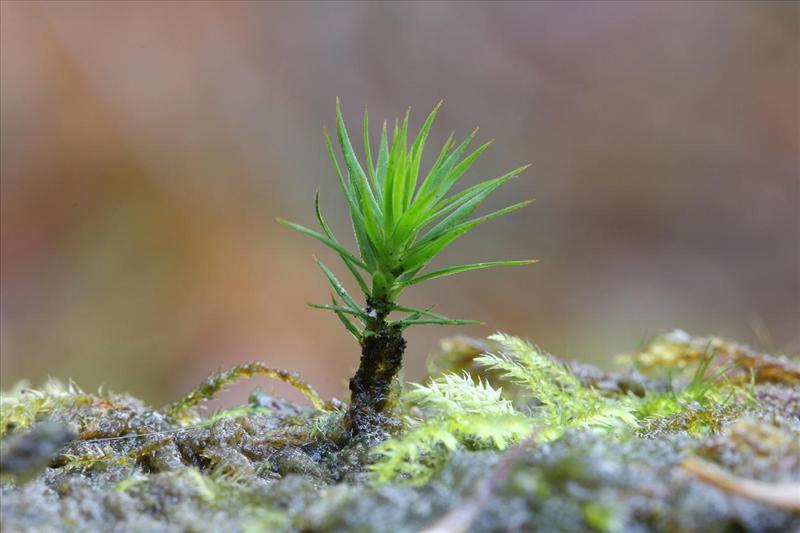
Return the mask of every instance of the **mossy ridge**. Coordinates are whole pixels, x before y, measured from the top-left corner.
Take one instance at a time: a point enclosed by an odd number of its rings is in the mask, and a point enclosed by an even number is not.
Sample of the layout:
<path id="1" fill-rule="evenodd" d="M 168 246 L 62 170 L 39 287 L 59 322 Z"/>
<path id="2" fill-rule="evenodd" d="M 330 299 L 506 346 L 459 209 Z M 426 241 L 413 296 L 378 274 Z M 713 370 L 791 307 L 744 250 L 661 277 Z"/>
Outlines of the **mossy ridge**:
<path id="1" fill-rule="evenodd" d="M 2 395 L 0 418 L 5 437 L 44 423 L 56 423 L 75 435 L 75 439 L 65 443 L 57 457 L 50 459 L 50 465 L 67 471 L 94 472 L 137 465 L 153 471 L 172 470 L 183 464 L 213 468 L 219 463 L 236 462 L 246 445 L 251 459 L 261 461 L 270 453 L 291 446 L 316 446 L 321 439 L 331 437 L 319 433 L 319 427 L 331 428 L 326 419 L 341 417 L 335 401 L 323 402 L 312 388 L 292 373 L 275 370 L 258 363 L 247 363 L 214 374 L 180 400 L 160 410 L 150 409 L 137 399 L 103 390 L 91 395 L 70 382 L 67 386 L 51 379 L 40 391 L 21 385 Z M 316 407 L 305 407 L 265 396 L 258 388 L 252 395 L 248 404 L 216 412 L 203 419 L 194 409 L 203 401 L 209 400 L 232 382 L 255 375 L 267 375 L 286 382 L 305 394 Z M 217 439 L 219 446 L 209 445 L 209 435 Z"/>
<path id="2" fill-rule="evenodd" d="M 692 355 L 684 355 L 679 346 L 668 346 L 664 337 L 657 338 L 647 350 L 672 353 L 674 357 L 661 359 L 659 365 L 645 365 L 646 372 L 669 370 L 667 364 L 687 375 L 683 380 L 671 374 L 667 383 L 636 394 L 626 388 L 600 390 L 582 381 L 568 366 L 521 339 L 498 334 L 489 338 L 490 344 L 482 346 L 490 352 L 481 354 L 473 349 L 477 343 L 447 342 L 460 351 L 460 356 L 446 355 L 442 358 L 463 371 L 460 375 L 445 371 L 424 385 L 413 384 L 405 397 L 408 407 L 419 408 L 422 416 L 406 417 L 407 433 L 377 447 L 380 460 L 372 467 L 381 483 L 399 476 L 416 483 L 422 482 L 460 445 L 470 449 L 503 449 L 534 431 L 538 442 L 552 441 L 573 428 L 589 428 L 605 432 L 634 433 L 649 439 L 663 433 L 685 432 L 698 437 L 719 432 L 725 424 L 756 405 L 752 384 L 767 378 L 772 382 L 778 374 L 751 373 L 752 381 L 746 385 L 730 377 L 742 374 L 736 363 L 721 367 L 711 346 L 731 352 L 733 344 L 707 340 L 704 352 L 696 353 L 698 341 L 683 342 L 684 351 L 691 351 Z M 762 363 L 751 352 L 747 359 L 753 369 Z M 502 396 L 504 386 L 510 390 L 511 401 Z M 793 383 L 792 373 L 788 373 L 788 384 Z M 445 366 L 441 363 L 433 363 L 439 370 Z"/>
<path id="3" fill-rule="evenodd" d="M 535 431 L 538 443 L 555 440 L 570 428 L 591 428 L 609 431 L 638 427 L 631 401 L 625 396 L 612 401 L 581 383 L 565 365 L 518 338 L 498 334 L 489 338 L 501 347 L 496 353 L 478 356 L 474 361 L 486 371 L 498 374 L 501 382 L 514 386 L 517 394 L 534 400 L 537 405 L 528 404 L 521 410 L 515 408 L 510 400 L 503 398 L 502 390 L 479 378 L 475 380 L 466 372 L 461 374 L 445 373 L 424 385 L 412 384 L 413 389 L 406 395 L 406 402 L 425 411 L 424 417 L 407 417 L 408 433 L 379 445 L 377 452 L 382 459 L 371 467 L 380 481 L 386 482 L 400 475 L 419 483 L 446 459 L 442 449 L 453 451 L 460 445 L 473 449 L 502 449 Z"/>
<path id="4" fill-rule="evenodd" d="M 128 396 L 109 393 L 88 394 L 74 387 L 50 387 L 51 393 L 4 395 L 2 420 L 17 420 L 5 433 L 22 437 L 24 424 L 65 423 L 92 437 L 71 443 L 51 465 L 26 483 L 5 480 L 0 486 L 5 530 L 44 527 L 88 531 L 112 520 L 126 531 L 186 529 L 200 524 L 237 531 L 339 530 L 343 529 L 417 531 L 453 509 L 505 456 L 501 450 L 537 430 L 539 443 L 530 447 L 470 523 L 477 530 L 526 528 L 532 531 L 637 529 L 646 531 L 683 530 L 690 531 L 723 530 L 782 531 L 800 528 L 800 516 L 771 506 L 768 492 L 760 495 L 766 502 L 729 495 L 724 488 L 696 479 L 680 466 L 685 457 L 698 456 L 736 477 L 792 487 L 800 478 L 800 422 L 792 410 L 793 386 L 762 374 L 738 383 L 731 378 L 742 370 L 709 363 L 702 373 L 693 365 L 673 370 L 671 380 L 661 377 L 662 367 L 647 369 L 653 377 L 635 378 L 645 390 L 632 392 L 627 368 L 620 376 L 561 363 L 536 349 L 539 372 L 547 368 L 549 406 L 520 379 L 511 384 L 487 365 L 474 364 L 475 378 L 459 373 L 440 375 L 406 393 L 400 403 L 407 430 L 377 449 L 419 441 L 415 461 L 404 453 L 378 485 L 366 467 L 370 462 L 367 442 L 348 445 L 342 429 L 345 410 L 339 407 L 323 411 L 254 394 L 249 403 L 193 421 L 172 419 Z M 515 361 L 526 369 L 519 345 L 497 361 Z M 442 426 L 452 437 L 410 438 L 416 432 L 441 431 Z M 621 408 L 609 425 L 598 413 Z M 669 408 L 643 408 L 660 396 Z M 556 433 L 548 437 L 541 422 L 546 421 Z M 439 423 L 460 416 L 457 426 Z M 486 420 L 507 422 L 492 427 Z M 682 419 L 701 428 L 693 431 Z M 103 453 L 91 455 L 95 444 Z M 579 417 L 583 410 L 597 416 Z"/>
<path id="5" fill-rule="evenodd" d="M 643 438 L 650 442 L 674 442 L 673 459 L 684 455 L 687 472 L 695 452 L 719 462 L 739 450 L 724 483 L 749 483 L 737 493 L 800 513 L 800 459 L 792 460 L 800 449 L 800 426 L 794 410 L 798 401 L 792 387 L 796 381 L 796 363 L 789 358 L 760 354 L 746 347 L 716 338 L 678 339 L 672 334 L 657 338 L 644 350 L 669 350 L 677 356 L 641 370 L 650 373 L 666 372 L 667 379 L 652 382 L 652 389 L 633 393 L 626 379 L 603 377 L 602 382 L 617 382 L 617 391 L 604 390 L 601 394 L 625 413 L 635 416 L 635 422 L 622 415 L 630 431 L 609 435 L 613 439 L 601 441 L 612 447 L 632 442 L 644 447 Z M 492 427 L 492 419 L 501 415 L 490 412 L 475 421 L 457 418 L 467 416 L 475 399 L 486 398 L 485 367 L 504 370 L 506 380 L 494 383 L 517 386 L 511 397 L 534 395 L 538 409 L 528 413 L 530 420 L 538 418 L 539 425 L 532 424 L 540 442 L 552 437 L 549 432 L 575 434 L 568 426 L 581 418 L 575 414 L 550 417 L 550 424 L 544 423 L 547 407 L 557 405 L 561 413 L 585 409 L 600 397 L 601 391 L 581 382 L 568 368 L 539 353 L 535 348 L 515 338 L 495 336 L 489 349 L 514 347 L 503 357 L 480 353 L 474 346 L 487 347 L 479 341 L 467 342 L 462 339 L 445 343 L 456 348 L 457 353 L 444 353 L 446 363 L 434 362 L 430 365 L 446 372 L 447 362 L 465 373 L 432 379 L 428 386 L 415 385 L 406 399 L 417 400 L 413 407 L 422 407 L 424 416 L 409 420 L 411 431 L 378 447 L 383 461 L 373 466 L 381 483 L 397 475 L 402 480 L 426 483 L 461 450 L 475 449 L 475 441 L 462 438 L 482 427 Z M 629 518 L 622 519 L 617 515 L 628 513 L 613 499 L 601 503 L 591 499 L 580 506 L 585 526 L 602 530 L 622 529 Z M 519 437 L 508 433 L 500 439 L 483 439 L 477 448 L 502 450 Z M 764 397 L 765 388 L 771 397 L 794 399 L 781 404 L 787 412 L 778 412 L 774 404 L 763 409 L 757 400 Z M 745 524 L 732 520 L 720 528 L 773 530 L 773 526 Z M 767 435 L 773 445 L 758 446 L 749 435 Z M 740 479 L 734 473 L 746 464 L 759 463 L 757 477 L 751 466 Z M 654 529 L 674 529 L 662 515 Z M 750 482 L 752 477 L 784 482 L 778 485 Z M 774 460 L 788 461 L 790 472 L 781 472 Z M 693 530 L 697 525 L 682 523 L 677 529 Z M 680 471 L 684 463 L 672 463 L 672 471 Z M 595 369 L 589 381 L 599 381 Z M 501 403 L 498 387 L 496 407 Z M 760 453 L 770 459 L 757 460 Z M 587 432 L 602 438 L 596 431 Z M 786 448 L 791 441 L 793 452 Z M 774 526 L 779 532 L 784 526 Z"/>

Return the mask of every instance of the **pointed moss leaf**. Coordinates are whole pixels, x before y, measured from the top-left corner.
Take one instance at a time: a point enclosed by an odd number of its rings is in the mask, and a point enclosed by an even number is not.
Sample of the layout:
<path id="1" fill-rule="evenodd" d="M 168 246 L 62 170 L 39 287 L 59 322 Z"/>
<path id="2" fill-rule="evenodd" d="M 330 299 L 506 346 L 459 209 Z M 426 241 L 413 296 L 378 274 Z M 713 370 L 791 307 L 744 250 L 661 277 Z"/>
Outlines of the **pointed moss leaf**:
<path id="1" fill-rule="evenodd" d="M 337 316 L 342 323 L 345 327 L 358 342 L 361 342 L 363 336 L 348 317 L 344 313 L 339 311 L 335 311 Z M 333 305 L 337 305 L 337 302 L 332 293 L 331 295 L 331 300 Z"/>
<path id="2" fill-rule="evenodd" d="M 409 318 L 413 315 L 419 315 L 414 318 L 418 318 L 424 316 L 432 318 L 440 319 L 445 320 L 450 320 L 450 319 L 440 314 L 432 312 L 430 309 L 421 309 L 398 305 L 393 306 L 393 310 L 404 312 L 413 313 L 404 319 L 405 320 Z"/>
<path id="3" fill-rule="evenodd" d="M 358 317 L 366 320 L 369 317 L 362 310 L 334 304 L 325 304 L 307 303 L 308 306 L 316 309 L 329 310 L 339 313 L 342 313 Z"/>
<path id="4" fill-rule="evenodd" d="M 383 190 L 389 158 L 388 141 L 386 125 L 386 121 L 384 121 L 382 128 L 381 133 L 376 170 L 376 178 L 377 186 L 380 191 L 381 203 L 383 200 Z"/>
<path id="5" fill-rule="evenodd" d="M 485 187 L 476 186 L 456 201 L 458 204 L 454 211 L 430 230 L 421 240 L 419 244 L 423 244 L 429 240 L 433 240 L 451 228 L 461 223 L 487 198 L 497 189 L 509 180 L 517 176 L 525 167 L 520 167 L 498 178 L 485 182 Z"/>
<path id="6" fill-rule="evenodd" d="M 452 170 L 458 163 L 466 150 L 471 143 L 478 131 L 476 128 L 455 148 L 447 155 L 435 172 L 430 175 L 423 184 L 420 189 L 420 197 L 426 194 L 435 195 L 439 189 L 442 181 Z"/>
<path id="7" fill-rule="evenodd" d="M 398 164 L 394 167 L 395 175 L 393 179 L 392 204 L 392 210 L 396 221 L 401 216 L 407 205 L 405 195 L 408 178 L 408 170 L 409 164 L 408 157 L 406 152 L 408 125 L 410 114 L 410 108 L 406 113 L 400 131 L 400 141 L 398 153 Z"/>
<path id="8" fill-rule="evenodd" d="M 433 122 L 443 101 L 439 101 L 426 119 L 417 136 L 411 150 L 411 160 L 409 172 L 409 178 L 406 185 L 405 197 L 408 203 L 410 203 L 416 188 L 421 160 L 423 150 Z"/>
<path id="9" fill-rule="evenodd" d="M 354 256 L 345 248 L 337 242 L 315 231 L 295 223 L 288 221 L 284 219 L 278 218 L 277 221 L 282 224 L 295 230 L 310 236 L 325 244 L 342 255 L 346 256 L 356 265 L 366 269 L 368 267 L 365 263 Z"/>
<path id="10" fill-rule="evenodd" d="M 318 264 L 330 283 L 336 293 L 344 302 L 347 306 L 353 309 L 359 309 L 358 305 L 330 270 L 325 265 L 321 260 L 317 259 L 316 260 Z"/>
<path id="11" fill-rule="evenodd" d="M 397 321 L 394 323 L 399 325 L 403 328 L 413 325 L 479 325 L 483 322 L 473 320 L 457 319 L 435 319 L 422 318 L 418 319 L 406 319 Z"/>
<path id="12" fill-rule="evenodd" d="M 440 184 L 437 188 L 436 192 L 433 196 L 434 201 L 440 200 L 453 186 L 458 180 L 473 164 L 476 159 L 491 145 L 492 141 L 488 141 L 479 147 L 466 157 L 441 179 Z"/>
<path id="13" fill-rule="evenodd" d="M 395 121 L 392 138 L 392 143 L 387 165 L 386 178 L 383 184 L 383 200 L 384 226 L 385 234 L 389 234 L 393 228 L 396 218 L 400 215 L 396 212 L 394 207 L 396 203 L 394 198 L 395 192 L 395 181 L 399 172 L 398 167 L 402 165 L 405 154 L 401 151 L 400 140 L 400 131 L 398 122 Z"/>
<path id="14" fill-rule="evenodd" d="M 478 185 L 466 194 L 440 209 L 432 212 L 426 216 L 419 216 L 415 226 L 406 232 L 408 236 L 417 237 L 423 228 L 436 223 L 415 245 L 420 246 L 424 245 L 427 241 L 432 240 L 449 228 L 463 221 L 495 190 L 503 184 L 504 180 L 498 178 Z M 446 214 L 448 217 L 438 222 L 435 221 Z M 398 233 L 403 234 L 398 228 Z"/>
<path id="15" fill-rule="evenodd" d="M 374 164 L 370 147 L 369 130 L 369 121 L 367 108 L 365 106 L 363 118 L 363 141 L 368 172 L 372 185 L 377 197 L 377 201 L 380 202 L 380 196 L 381 192 L 378 186 L 376 176 L 376 168 Z"/>
<path id="16" fill-rule="evenodd" d="M 481 224 L 485 222 L 514 211 L 531 203 L 533 200 L 528 200 L 471 220 L 457 225 L 439 234 L 432 238 L 427 237 L 420 241 L 418 246 L 412 254 L 404 263 L 407 270 L 411 270 L 427 263 L 436 255 L 456 239 Z"/>
<path id="17" fill-rule="evenodd" d="M 414 206 L 406 212 L 395 231 L 398 241 L 406 243 L 422 229 L 441 217 L 454 210 L 459 209 L 436 230 L 440 230 L 462 221 L 489 195 L 496 189 L 507 181 L 515 177 L 530 165 L 520 167 L 500 177 L 476 185 L 447 199 L 441 199 L 464 172 L 471 166 L 475 159 L 490 145 L 491 141 L 481 146 L 451 171 L 437 190 L 429 193 L 416 201 Z"/>
<path id="18" fill-rule="evenodd" d="M 337 118 L 336 122 L 338 139 L 353 188 L 354 195 L 357 199 L 360 213 L 363 220 L 363 226 L 373 243 L 380 242 L 378 226 L 382 218 L 381 209 L 378 205 L 367 178 L 357 159 L 348 135 L 339 103 L 337 98 Z"/>
<path id="19" fill-rule="evenodd" d="M 360 164 L 351 144 L 344 121 L 338 99 L 336 105 L 336 126 L 339 142 L 346 166 L 350 174 L 350 178 L 358 191 L 371 194 L 365 173 Z"/>
<path id="20" fill-rule="evenodd" d="M 536 263 L 536 260 L 513 260 L 511 261 L 503 261 L 476 263 L 454 266 L 435 271 L 425 275 L 415 278 L 407 283 L 410 285 L 416 284 L 421 282 L 448 276 L 463 272 L 474 270 L 503 266 L 509 266 L 526 265 Z"/>
<path id="21" fill-rule="evenodd" d="M 348 205 L 354 232 L 359 250 L 365 263 L 372 268 L 376 265 L 375 255 L 368 242 L 367 236 L 364 230 L 364 219 L 359 201 L 356 196 L 351 183 L 345 179 L 340 169 L 334 153 L 330 137 L 325 129 L 323 129 L 323 134 L 328 152 L 337 175 L 342 190 Z"/>
<path id="22" fill-rule="evenodd" d="M 369 290 L 362 276 L 357 270 L 355 261 L 358 260 L 351 254 L 345 254 L 338 252 L 341 258 L 356 280 L 359 286 L 364 293 L 368 293 Z M 322 216 L 319 199 L 319 192 L 315 191 L 315 211 L 319 223 L 328 238 L 335 243 L 339 244 L 334 235 Z"/>
<path id="23" fill-rule="evenodd" d="M 502 185 L 508 181 L 517 177 L 532 165 L 526 164 L 511 171 L 499 177 L 487 180 L 470 187 L 458 193 L 442 199 L 435 205 L 434 209 L 438 210 L 454 202 L 461 200 L 464 196 L 468 196 L 471 194 L 482 185 L 494 184 L 498 182 Z"/>

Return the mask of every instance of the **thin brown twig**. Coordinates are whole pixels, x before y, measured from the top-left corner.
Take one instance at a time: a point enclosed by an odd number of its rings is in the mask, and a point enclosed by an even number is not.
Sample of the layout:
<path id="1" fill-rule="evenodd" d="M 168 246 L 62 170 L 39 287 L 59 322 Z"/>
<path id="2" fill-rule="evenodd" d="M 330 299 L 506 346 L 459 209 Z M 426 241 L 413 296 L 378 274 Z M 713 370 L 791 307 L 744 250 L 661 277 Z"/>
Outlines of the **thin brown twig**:
<path id="1" fill-rule="evenodd" d="M 537 432 L 535 431 L 515 447 L 507 452 L 496 466 L 492 469 L 487 477 L 476 485 L 471 494 L 460 504 L 452 509 L 441 518 L 419 533 L 462 533 L 466 532 L 489 502 L 491 497 L 507 480 L 511 473 L 514 466 L 523 458 L 525 453 L 534 441 Z"/>
<path id="2" fill-rule="evenodd" d="M 715 486 L 721 490 L 769 505 L 793 512 L 800 512 L 800 483 L 781 483 L 773 484 L 745 478 L 732 474 L 712 463 L 695 456 L 688 456 L 680 463 L 682 468 L 695 478 Z"/>

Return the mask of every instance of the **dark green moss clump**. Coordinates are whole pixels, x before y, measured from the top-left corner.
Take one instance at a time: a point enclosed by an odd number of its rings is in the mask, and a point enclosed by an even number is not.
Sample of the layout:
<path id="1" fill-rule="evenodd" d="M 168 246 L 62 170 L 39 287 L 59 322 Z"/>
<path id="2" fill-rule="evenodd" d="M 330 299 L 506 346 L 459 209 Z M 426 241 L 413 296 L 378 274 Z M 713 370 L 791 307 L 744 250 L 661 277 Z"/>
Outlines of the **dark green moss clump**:
<path id="1" fill-rule="evenodd" d="M 620 373 L 606 373 L 586 365 L 570 364 L 566 392 L 590 400 L 602 417 L 607 409 L 624 422 L 613 428 L 538 415 L 547 406 L 519 382 L 513 387 L 475 362 L 481 352 L 497 350 L 496 345 L 463 339 L 447 341 L 448 351 L 436 361 L 437 373 L 452 369 L 470 371 L 485 384 L 503 384 L 507 411 L 513 402 L 516 421 L 536 421 L 529 438 L 508 440 L 506 451 L 494 441 L 454 433 L 454 442 L 418 443 L 418 456 L 401 458 L 425 471 L 420 478 L 403 470 L 379 483 L 376 472 L 392 474 L 374 444 L 384 437 L 396 443 L 436 420 L 450 420 L 419 399 L 421 390 L 405 396 L 393 412 L 402 418 L 383 417 L 372 434 L 352 436 L 346 406 L 313 398 L 316 408 L 298 405 L 254 391 L 247 404 L 202 418 L 193 409 L 233 379 L 263 372 L 307 388 L 297 377 L 254 364 L 215 375 L 184 399 L 164 409 L 153 409 L 128 395 L 105 392 L 88 394 L 73 386 L 51 384 L 40 390 L 17 390 L 3 395 L 0 422 L 2 436 L 0 502 L 3 531 L 83 531 L 106 530 L 125 531 L 418 531 L 424 529 L 447 531 L 796 531 L 800 526 L 800 398 L 796 361 L 769 356 L 719 339 L 695 339 L 673 333 L 655 340 L 644 351 L 628 356 Z M 468 404 L 455 402 L 457 415 L 469 422 Z M 714 357 L 703 347 L 715 344 Z M 433 381 L 425 391 L 445 385 Z"/>

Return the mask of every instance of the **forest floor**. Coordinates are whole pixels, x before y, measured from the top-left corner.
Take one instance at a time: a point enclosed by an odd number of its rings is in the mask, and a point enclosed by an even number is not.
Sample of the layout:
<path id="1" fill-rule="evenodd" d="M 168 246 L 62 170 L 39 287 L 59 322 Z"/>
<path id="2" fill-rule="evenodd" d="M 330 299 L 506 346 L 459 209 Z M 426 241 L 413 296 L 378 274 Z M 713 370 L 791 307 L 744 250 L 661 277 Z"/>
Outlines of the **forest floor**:
<path id="1" fill-rule="evenodd" d="M 519 380 L 488 371 L 478 363 L 482 353 L 502 350 L 497 341 L 449 338 L 430 366 L 431 380 L 398 394 L 383 428 L 353 437 L 344 427 L 346 404 L 321 399 L 295 375 L 251 364 L 212 376 L 186 398 L 158 410 L 129 395 L 102 391 L 88 394 L 74 385 L 50 383 L 36 390 L 21 386 L 3 394 L 0 409 L 0 523 L 3 531 L 159 531 L 362 531 L 367 532 L 552 531 L 800 531 L 800 365 L 797 360 L 768 354 L 716 338 L 693 338 L 675 331 L 620 359 L 620 370 L 610 373 L 582 363 L 564 363 L 545 355 L 513 354 L 494 360 L 494 365 L 528 363 Z M 199 406 L 229 383 L 254 374 L 267 374 L 295 385 L 310 398 L 313 406 L 299 405 L 254 390 L 247 404 L 201 417 Z"/>

